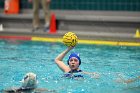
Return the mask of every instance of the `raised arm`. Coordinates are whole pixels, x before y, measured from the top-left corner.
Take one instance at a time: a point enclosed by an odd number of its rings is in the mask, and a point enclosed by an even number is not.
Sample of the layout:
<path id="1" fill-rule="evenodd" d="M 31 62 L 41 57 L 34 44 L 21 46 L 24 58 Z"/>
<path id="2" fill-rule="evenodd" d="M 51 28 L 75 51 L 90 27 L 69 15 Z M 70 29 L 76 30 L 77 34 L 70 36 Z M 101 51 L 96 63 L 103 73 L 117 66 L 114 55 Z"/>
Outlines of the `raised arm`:
<path id="1" fill-rule="evenodd" d="M 61 70 L 65 72 L 69 72 L 70 70 L 70 69 L 65 63 L 64 65 L 63 59 L 70 50 L 74 48 L 73 47 L 69 47 L 61 53 L 55 58 L 55 62 Z"/>

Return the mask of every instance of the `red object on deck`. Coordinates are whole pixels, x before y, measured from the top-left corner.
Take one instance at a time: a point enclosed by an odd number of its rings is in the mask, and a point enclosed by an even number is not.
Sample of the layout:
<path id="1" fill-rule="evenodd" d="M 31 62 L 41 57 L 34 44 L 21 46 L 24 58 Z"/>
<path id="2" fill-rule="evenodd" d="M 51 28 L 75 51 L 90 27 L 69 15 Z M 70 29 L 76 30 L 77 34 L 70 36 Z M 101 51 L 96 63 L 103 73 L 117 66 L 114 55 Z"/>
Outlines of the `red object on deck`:
<path id="1" fill-rule="evenodd" d="M 27 40 L 27 41 L 32 39 L 32 37 L 26 36 L 0 36 L 0 39 L 4 39 L 17 40 Z"/>
<path id="2" fill-rule="evenodd" d="M 4 13 L 7 14 L 18 14 L 19 12 L 19 0 L 5 0 L 4 7 Z"/>
<path id="3" fill-rule="evenodd" d="M 57 32 L 56 29 L 56 18 L 55 13 L 52 13 L 51 16 L 50 29 L 49 33 L 54 34 Z"/>

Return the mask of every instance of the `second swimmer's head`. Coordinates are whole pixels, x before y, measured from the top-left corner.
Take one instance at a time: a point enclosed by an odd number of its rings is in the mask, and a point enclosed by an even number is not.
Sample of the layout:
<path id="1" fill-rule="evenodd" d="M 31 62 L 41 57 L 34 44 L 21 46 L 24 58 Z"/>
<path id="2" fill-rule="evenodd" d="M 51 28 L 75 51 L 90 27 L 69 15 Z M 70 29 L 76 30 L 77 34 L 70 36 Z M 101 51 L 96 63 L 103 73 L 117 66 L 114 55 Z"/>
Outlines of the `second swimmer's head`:
<path id="1" fill-rule="evenodd" d="M 21 82 L 22 82 L 22 87 L 25 88 L 36 88 L 37 87 L 37 83 L 38 83 L 36 74 L 35 74 L 31 72 L 27 73 L 24 77 Z"/>

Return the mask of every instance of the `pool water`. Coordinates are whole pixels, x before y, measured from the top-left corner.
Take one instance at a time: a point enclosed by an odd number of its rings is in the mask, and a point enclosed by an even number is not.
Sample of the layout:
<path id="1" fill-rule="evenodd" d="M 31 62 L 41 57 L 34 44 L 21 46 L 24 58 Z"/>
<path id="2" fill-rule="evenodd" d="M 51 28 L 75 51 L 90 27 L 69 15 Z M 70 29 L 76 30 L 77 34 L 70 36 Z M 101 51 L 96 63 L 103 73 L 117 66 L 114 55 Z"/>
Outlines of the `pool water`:
<path id="1" fill-rule="evenodd" d="M 4 40 L 0 40 L 0 90 L 3 89 L 13 87 L 18 87 L 22 84 L 19 82 L 27 72 L 33 72 L 37 74 L 39 83 L 38 82 L 38 87 L 41 88 L 46 88 L 51 90 L 55 90 L 59 93 L 140 93 L 140 79 L 135 82 L 129 84 L 116 82 L 121 78 L 128 79 L 140 76 L 140 47 L 111 46 L 91 45 L 83 45 L 78 44 L 72 51 L 79 52 L 82 60 L 81 66 L 80 68 L 85 71 L 90 72 L 98 72 L 101 76 L 97 79 L 93 78 L 89 75 L 84 75 L 85 78 L 81 80 L 62 78 L 63 74 L 63 73 L 57 66 L 54 61 L 54 58 L 67 47 L 60 43 L 37 42 L 26 41 L 20 42 L 22 41 Z M 67 60 L 68 54 L 64 59 L 65 63 Z"/>

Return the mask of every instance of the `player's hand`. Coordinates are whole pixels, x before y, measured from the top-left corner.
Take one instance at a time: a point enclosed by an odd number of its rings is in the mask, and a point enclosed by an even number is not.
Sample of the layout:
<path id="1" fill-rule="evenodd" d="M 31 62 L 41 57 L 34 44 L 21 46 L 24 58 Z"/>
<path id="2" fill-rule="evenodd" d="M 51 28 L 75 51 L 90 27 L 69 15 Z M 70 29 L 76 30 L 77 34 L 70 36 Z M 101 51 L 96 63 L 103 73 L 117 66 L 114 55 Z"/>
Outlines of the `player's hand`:
<path id="1" fill-rule="evenodd" d="M 70 50 L 74 48 L 73 46 L 69 46 L 68 49 Z"/>
<path id="2" fill-rule="evenodd" d="M 47 3 L 50 3 L 51 1 L 52 0 L 47 0 Z"/>
<path id="3" fill-rule="evenodd" d="M 33 0 L 28 0 L 29 3 L 33 2 L 31 1 Z"/>

